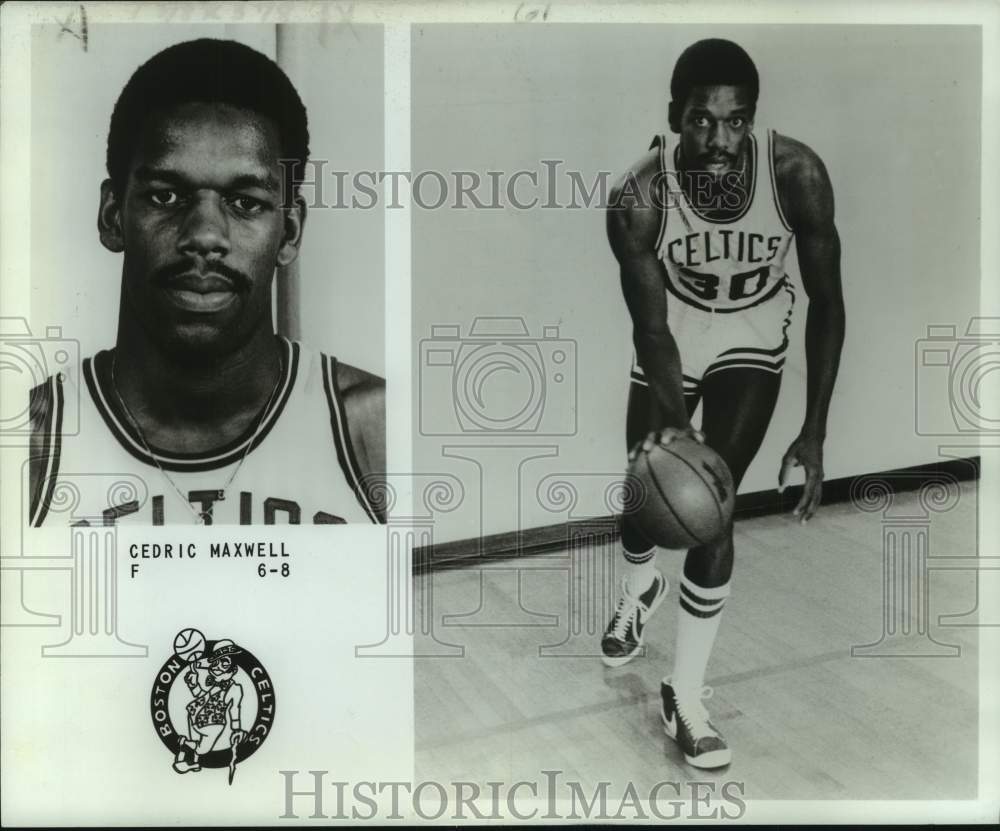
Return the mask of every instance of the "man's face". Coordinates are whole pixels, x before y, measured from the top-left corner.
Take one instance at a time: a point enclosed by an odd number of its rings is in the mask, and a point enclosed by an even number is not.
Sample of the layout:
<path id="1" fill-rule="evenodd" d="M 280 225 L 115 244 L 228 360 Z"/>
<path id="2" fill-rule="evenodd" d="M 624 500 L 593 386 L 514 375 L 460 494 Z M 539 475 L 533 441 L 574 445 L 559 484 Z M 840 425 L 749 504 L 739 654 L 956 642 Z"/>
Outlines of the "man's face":
<path id="1" fill-rule="evenodd" d="M 680 131 L 681 152 L 686 170 L 708 171 L 717 179 L 729 172 L 739 169 L 741 151 L 752 127 L 755 106 L 744 86 L 695 86 L 689 94 L 681 116 Z"/>
<path id="2" fill-rule="evenodd" d="M 102 191 L 102 240 L 108 248 L 124 251 L 124 314 L 133 315 L 151 338 L 171 353 L 193 357 L 219 357 L 241 347 L 262 327 L 271 327 L 271 283 L 276 266 L 289 264 L 297 254 L 303 216 L 299 204 L 287 211 L 282 206 L 279 134 L 274 124 L 264 117 L 222 104 L 188 103 L 148 118 L 131 162 L 127 184 L 119 202 L 114 198 L 109 212 L 110 183 Z M 105 237 L 110 216 L 111 241 Z"/>

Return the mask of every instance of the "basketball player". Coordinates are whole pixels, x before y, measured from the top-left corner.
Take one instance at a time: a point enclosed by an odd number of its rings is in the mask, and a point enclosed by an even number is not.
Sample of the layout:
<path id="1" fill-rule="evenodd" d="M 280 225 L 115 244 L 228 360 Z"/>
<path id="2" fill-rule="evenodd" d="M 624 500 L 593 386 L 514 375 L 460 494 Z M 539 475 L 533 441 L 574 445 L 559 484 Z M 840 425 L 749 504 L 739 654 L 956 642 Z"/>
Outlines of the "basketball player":
<path id="1" fill-rule="evenodd" d="M 615 195 L 633 194 L 607 212 L 609 241 L 620 266 L 621 285 L 632 320 L 636 356 L 627 411 L 627 438 L 631 456 L 686 434 L 706 443 L 726 460 L 737 488 L 761 444 L 777 399 L 794 296 L 783 262 L 794 238 L 808 305 L 806 322 L 807 394 L 803 426 L 780 463 L 779 491 L 793 466 L 805 467 L 806 483 L 794 512 L 804 522 L 814 515 L 821 499 L 822 447 L 845 328 L 833 194 L 825 168 L 815 153 L 802 143 L 753 124 L 760 82 L 752 59 L 735 42 L 713 39 L 697 42 L 682 53 L 672 74 L 669 121 L 676 143 L 659 136 Z M 731 526 L 717 542 L 689 550 L 680 582 L 679 614 L 673 672 L 661 685 L 662 721 L 690 764 L 703 769 L 730 763 L 731 751 L 702 704 L 704 676 L 730 586 L 733 563 L 733 535 Z M 655 549 L 627 517 L 623 521 L 624 575 L 620 600 L 601 642 L 606 665 L 620 666 L 636 655 L 643 641 L 643 629 L 667 593 L 667 581 L 654 565 Z M 699 401 L 702 406 L 701 431 L 693 429 L 690 419 Z"/>
<path id="2" fill-rule="evenodd" d="M 385 472 L 384 380 L 276 335 L 272 321 L 272 283 L 276 268 L 294 262 L 302 240 L 307 208 L 298 188 L 309 153 L 306 111 L 295 89 L 280 67 L 263 55 L 237 42 L 203 39 L 171 46 L 137 69 L 120 95 L 111 118 L 107 148 L 107 178 L 101 187 L 98 223 L 100 242 L 110 251 L 123 254 L 116 346 L 83 361 L 80 377 L 53 377 L 32 392 L 31 524 L 44 524 L 64 479 L 75 489 L 72 516 L 106 523 L 326 524 L 385 521 L 369 478 Z M 61 435 L 62 408 L 79 386 L 80 434 Z"/>

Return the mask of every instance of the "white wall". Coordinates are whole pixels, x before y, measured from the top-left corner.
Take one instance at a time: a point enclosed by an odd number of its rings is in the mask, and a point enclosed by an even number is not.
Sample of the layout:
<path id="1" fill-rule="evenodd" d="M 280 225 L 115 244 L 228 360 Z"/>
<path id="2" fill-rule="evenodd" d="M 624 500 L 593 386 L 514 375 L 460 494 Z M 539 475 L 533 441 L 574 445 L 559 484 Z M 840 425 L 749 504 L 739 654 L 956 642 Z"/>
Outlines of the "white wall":
<path id="1" fill-rule="evenodd" d="M 664 132 L 672 66 L 684 46 L 705 36 L 730 37 L 743 45 L 759 65 L 762 91 L 757 121 L 810 144 L 826 162 L 835 188 L 849 329 L 830 417 L 825 463 L 828 478 L 928 462 L 937 458 L 937 440 L 916 435 L 914 424 L 915 345 L 930 324 L 964 324 L 977 313 L 979 284 L 980 39 L 978 29 L 953 27 L 743 26 L 738 27 L 549 25 L 541 26 L 425 26 L 413 30 L 413 170 L 542 170 L 541 159 L 561 159 L 589 179 L 602 170 L 618 175 L 643 153 L 654 133 Z M 553 472 L 606 473 L 608 477 L 575 477 L 581 495 L 573 515 L 604 514 L 603 483 L 624 467 L 624 419 L 630 351 L 629 323 L 600 210 L 415 211 L 413 226 L 413 338 L 426 338 L 435 323 L 467 324 L 477 315 L 523 315 L 533 332 L 550 323 L 579 345 L 578 433 L 558 440 L 522 439 L 519 444 L 554 444 L 558 456 L 517 464 L 529 452 L 520 447 L 489 451 L 495 482 L 507 471 L 508 481 L 490 490 L 482 506 L 473 463 L 442 457 L 443 444 L 492 443 L 488 436 L 447 439 L 415 433 L 414 464 L 423 470 L 455 473 L 470 482 L 464 507 L 439 519 L 435 538 L 442 540 L 548 524 L 566 517 L 540 507 L 535 486 Z M 743 483 L 744 493 L 774 487 L 781 455 L 800 427 L 805 402 L 804 296 L 801 291 L 781 396 L 765 443 Z M 947 388 L 941 382 L 934 417 L 948 419 Z M 444 418 L 452 403 L 443 394 L 424 404 Z"/>
<path id="2" fill-rule="evenodd" d="M 31 275 L 31 323 L 33 330 L 59 324 L 64 336 L 80 340 L 82 355 L 113 345 L 117 321 L 121 260 L 101 247 L 96 230 L 99 186 L 105 174 L 104 154 L 109 120 L 117 96 L 133 71 L 156 52 L 172 44 L 202 36 L 237 39 L 274 58 L 276 38 L 274 25 L 193 25 L 91 24 L 87 48 L 53 24 L 33 27 L 31 56 L 32 114 Z M 384 324 L 383 219 L 381 210 L 356 211 L 312 209 L 309 214 L 299 265 L 302 288 L 302 337 L 305 342 L 379 374 L 384 374 Z M 358 25 L 347 27 L 290 24 L 298 58 L 288 70 L 309 112 L 312 157 L 329 161 L 326 169 L 380 169 L 382 161 L 382 27 Z"/>

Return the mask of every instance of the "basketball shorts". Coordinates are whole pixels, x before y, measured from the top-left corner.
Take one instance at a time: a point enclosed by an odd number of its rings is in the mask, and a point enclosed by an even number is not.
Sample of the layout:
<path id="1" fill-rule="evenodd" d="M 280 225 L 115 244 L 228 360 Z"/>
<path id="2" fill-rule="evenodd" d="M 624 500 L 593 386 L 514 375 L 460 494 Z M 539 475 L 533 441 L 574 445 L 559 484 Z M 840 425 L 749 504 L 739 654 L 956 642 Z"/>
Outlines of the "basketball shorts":
<path id="1" fill-rule="evenodd" d="M 685 395 L 700 395 L 703 380 L 717 373 L 733 369 L 749 369 L 778 374 L 782 371 L 788 344 L 787 330 L 790 324 L 795 297 L 794 289 L 786 279 L 783 288 L 767 301 L 747 309 L 730 313 L 706 312 L 673 298 L 668 300 L 668 324 L 678 346 L 680 354 Z M 631 375 L 632 383 L 648 385 L 642 368 L 634 354 Z"/>

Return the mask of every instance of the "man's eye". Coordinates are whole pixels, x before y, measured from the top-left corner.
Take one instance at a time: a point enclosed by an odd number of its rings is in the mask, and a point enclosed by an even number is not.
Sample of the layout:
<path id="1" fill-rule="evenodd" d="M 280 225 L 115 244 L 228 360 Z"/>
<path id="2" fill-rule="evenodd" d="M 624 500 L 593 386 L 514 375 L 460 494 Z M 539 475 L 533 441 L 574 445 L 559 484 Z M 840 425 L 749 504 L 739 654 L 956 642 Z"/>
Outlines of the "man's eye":
<path id="1" fill-rule="evenodd" d="M 695 117 L 694 122 L 695 126 L 700 127 L 708 127 L 708 119 L 705 117 Z"/>
<path id="2" fill-rule="evenodd" d="M 149 196 L 150 200 L 154 205 L 162 207 L 167 207 L 175 205 L 179 202 L 179 197 L 176 192 L 169 190 L 159 190 L 151 192 Z"/>
<path id="3" fill-rule="evenodd" d="M 241 196 L 235 196 L 230 199 L 230 204 L 234 206 L 238 211 L 248 214 L 255 214 L 259 213 L 263 210 L 264 205 L 261 201 L 249 196 L 239 195 Z"/>
<path id="4" fill-rule="evenodd" d="M 738 129 L 745 125 L 745 119 L 741 117 L 737 117 L 730 120 L 731 126 Z"/>

